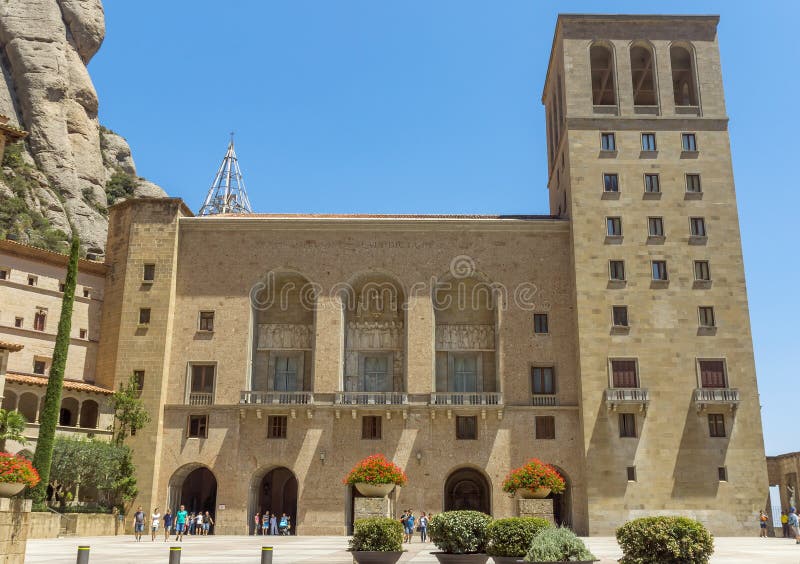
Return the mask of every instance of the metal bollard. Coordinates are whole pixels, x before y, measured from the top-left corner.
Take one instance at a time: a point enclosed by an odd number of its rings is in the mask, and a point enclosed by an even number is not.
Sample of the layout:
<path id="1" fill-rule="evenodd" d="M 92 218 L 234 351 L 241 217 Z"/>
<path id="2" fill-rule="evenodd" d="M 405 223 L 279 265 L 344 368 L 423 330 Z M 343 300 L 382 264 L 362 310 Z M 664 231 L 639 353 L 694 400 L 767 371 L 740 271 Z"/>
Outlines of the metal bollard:
<path id="1" fill-rule="evenodd" d="M 261 560 L 261 564 L 272 564 L 273 560 L 273 546 L 262 546 Z"/>
<path id="2" fill-rule="evenodd" d="M 78 546 L 77 556 L 76 560 L 76 564 L 89 564 L 90 550 L 90 546 Z"/>
<path id="3" fill-rule="evenodd" d="M 182 547 L 178 546 L 170 546 L 169 560 L 169 564 L 180 564 L 181 558 L 181 553 Z"/>

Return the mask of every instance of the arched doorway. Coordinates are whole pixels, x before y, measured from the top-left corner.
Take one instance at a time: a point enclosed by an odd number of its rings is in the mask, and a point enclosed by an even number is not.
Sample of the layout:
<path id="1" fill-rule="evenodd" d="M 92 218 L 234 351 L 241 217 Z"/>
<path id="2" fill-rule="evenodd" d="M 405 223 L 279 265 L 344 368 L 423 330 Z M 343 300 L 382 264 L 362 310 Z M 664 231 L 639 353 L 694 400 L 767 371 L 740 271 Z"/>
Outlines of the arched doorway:
<path id="1" fill-rule="evenodd" d="M 445 484 L 444 511 L 457 510 L 475 510 L 491 515 L 490 487 L 488 481 L 482 473 L 472 468 L 462 468 L 453 471 L 447 479 Z"/>
<path id="2" fill-rule="evenodd" d="M 564 479 L 566 484 L 565 491 L 559 494 L 551 494 L 547 497 L 553 499 L 553 507 L 554 519 L 557 525 L 562 526 L 572 527 L 572 514 L 571 510 L 572 504 L 571 487 L 571 482 L 568 475 L 560 467 L 554 467 Z"/>
<path id="3" fill-rule="evenodd" d="M 184 505 L 187 512 L 209 511 L 212 517 L 216 517 L 215 511 L 216 507 L 217 481 L 211 470 L 204 466 L 197 464 L 190 464 L 180 468 L 173 474 L 169 484 L 169 496 L 168 503 L 171 510 L 175 513 L 180 505 Z"/>
<path id="4" fill-rule="evenodd" d="M 256 512 L 263 516 L 265 512 L 278 515 L 278 521 L 284 512 L 289 518 L 291 525 L 290 534 L 294 535 L 298 534 L 297 515 L 298 482 L 292 471 L 285 467 L 277 467 L 262 473 L 256 473 L 251 485 L 250 508 L 248 515 L 248 530 L 251 535 L 254 531 L 254 521 L 253 517 Z"/>

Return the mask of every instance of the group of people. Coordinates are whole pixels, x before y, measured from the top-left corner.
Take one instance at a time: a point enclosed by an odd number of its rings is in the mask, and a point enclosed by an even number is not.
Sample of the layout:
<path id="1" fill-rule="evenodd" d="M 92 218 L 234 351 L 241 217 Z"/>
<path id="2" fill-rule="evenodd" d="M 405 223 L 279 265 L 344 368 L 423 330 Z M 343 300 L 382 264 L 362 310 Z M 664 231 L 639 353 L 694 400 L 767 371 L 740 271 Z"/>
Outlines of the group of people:
<path id="1" fill-rule="evenodd" d="M 800 544 L 800 517 L 795 507 L 791 507 L 788 513 L 785 511 L 781 511 L 780 519 L 782 527 L 782 534 L 783 538 L 795 538 L 796 544 Z M 758 518 L 761 538 L 767 538 L 769 517 L 761 510 Z"/>
<path id="2" fill-rule="evenodd" d="M 429 520 L 432 516 L 432 514 L 427 514 L 423 511 L 417 519 L 411 509 L 406 509 L 400 517 L 400 521 L 403 526 L 404 532 L 404 538 L 403 542 L 408 543 L 412 542 L 415 530 L 420 533 L 421 542 L 427 542 L 427 532 Z"/>
<path id="3" fill-rule="evenodd" d="M 253 518 L 254 524 L 253 535 L 291 535 L 291 518 L 284 513 L 279 518 L 276 513 L 270 513 L 268 509 L 263 514 L 255 513 Z"/>
<path id="4" fill-rule="evenodd" d="M 151 541 L 155 541 L 160 529 L 163 529 L 164 542 L 168 541 L 171 534 L 175 533 L 175 541 L 182 541 L 184 535 L 197 535 L 204 536 L 210 534 L 214 525 L 214 520 L 208 511 L 193 513 L 186 512 L 185 505 L 181 505 L 179 510 L 173 515 L 169 507 L 163 515 L 157 506 L 149 516 L 150 525 Z M 144 532 L 147 516 L 140 505 L 132 517 L 136 542 L 140 542 Z"/>

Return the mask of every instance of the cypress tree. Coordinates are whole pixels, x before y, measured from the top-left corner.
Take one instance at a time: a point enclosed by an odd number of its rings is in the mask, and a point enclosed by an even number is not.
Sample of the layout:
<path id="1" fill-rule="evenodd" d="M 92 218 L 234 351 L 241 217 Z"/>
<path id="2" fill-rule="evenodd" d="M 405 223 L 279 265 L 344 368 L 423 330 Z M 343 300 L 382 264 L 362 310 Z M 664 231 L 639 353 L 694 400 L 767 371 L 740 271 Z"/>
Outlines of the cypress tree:
<path id="1" fill-rule="evenodd" d="M 33 463 L 41 478 L 40 483 L 32 489 L 31 496 L 37 503 L 45 502 L 52 460 L 56 427 L 59 417 L 64 375 L 70 340 L 72 315 L 77 275 L 77 268 L 80 248 L 79 239 L 74 229 L 73 230 L 69 262 L 65 281 L 61 312 L 44 403 L 40 418 L 39 433 Z"/>

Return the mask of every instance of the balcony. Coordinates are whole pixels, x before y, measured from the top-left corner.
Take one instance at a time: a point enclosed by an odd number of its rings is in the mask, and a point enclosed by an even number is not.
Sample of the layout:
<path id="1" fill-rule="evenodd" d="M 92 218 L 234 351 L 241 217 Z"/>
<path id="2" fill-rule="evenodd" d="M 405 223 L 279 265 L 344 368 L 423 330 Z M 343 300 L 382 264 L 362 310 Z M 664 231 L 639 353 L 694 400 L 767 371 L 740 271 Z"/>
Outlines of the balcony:
<path id="1" fill-rule="evenodd" d="M 556 406 L 559 404 L 558 399 L 555 394 L 532 394 L 532 405 L 537 407 L 541 407 Z"/>
<path id="2" fill-rule="evenodd" d="M 337 392 L 335 398 L 335 404 L 339 405 L 354 406 L 372 406 L 377 405 L 381 406 L 408 405 L 408 395 L 403 392 Z"/>
<path id="3" fill-rule="evenodd" d="M 739 389 L 725 388 L 697 388 L 694 392 L 694 399 L 698 412 L 703 411 L 709 407 L 722 406 L 728 407 L 731 411 L 735 411 L 740 401 Z"/>
<path id="4" fill-rule="evenodd" d="M 199 406 L 206 406 L 214 404 L 214 397 L 213 393 L 209 393 L 191 392 L 188 398 L 188 405 Z"/>
<path id="5" fill-rule="evenodd" d="M 503 401 L 502 393 L 492 392 L 436 392 L 431 394 L 430 403 L 433 406 L 503 406 Z"/>
<path id="6" fill-rule="evenodd" d="M 605 392 L 605 397 L 607 408 L 611 411 L 615 411 L 622 407 L 637 407 L 641 412 L 646 412 L 649 402 L 649 394 L 647 389 L 639 388 L 607 388 Z"/>
<path id="7" fill-rule="evenodd" d="M 300 391 L 257 391 L 247 390 L 240 393 L 240 404 L 253 405 L 312 405 L 314 400 L 312 392 Z"/>

